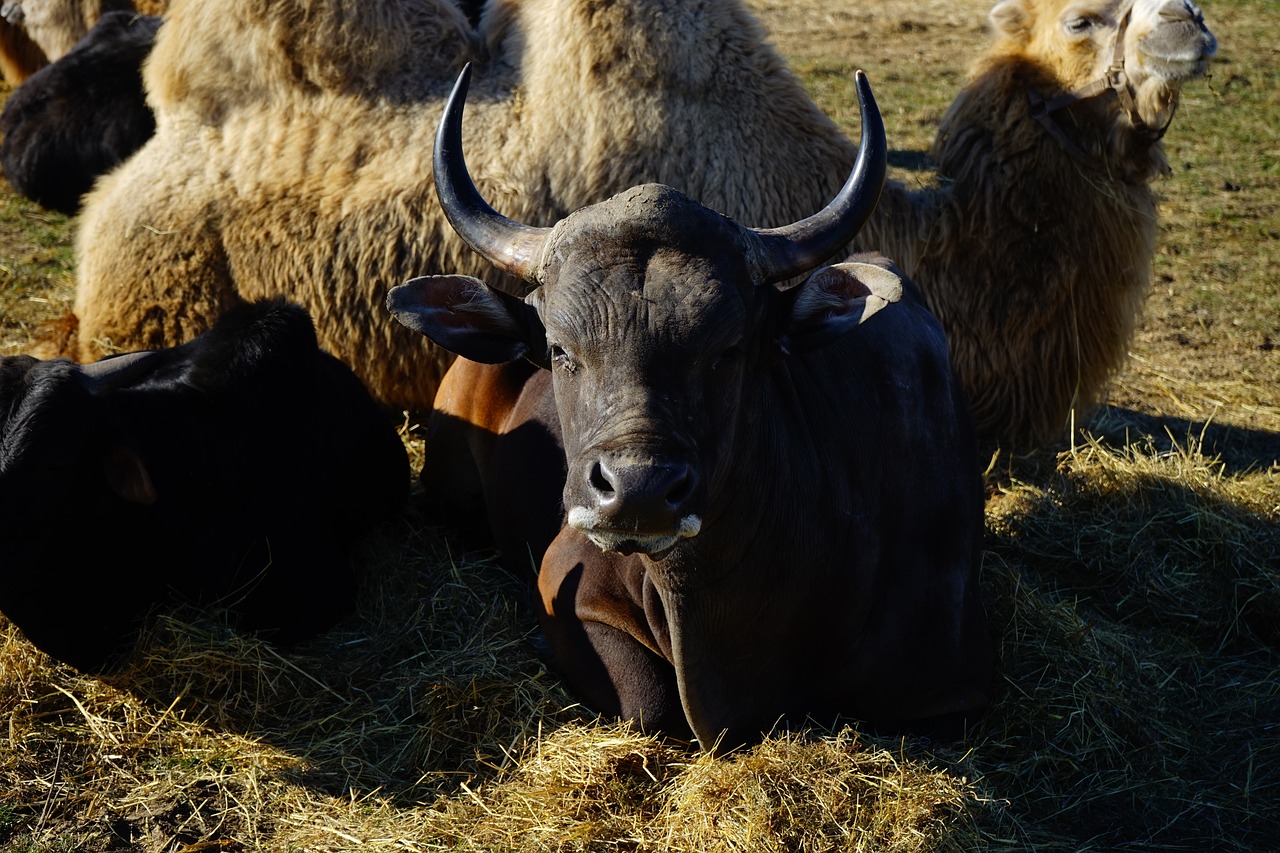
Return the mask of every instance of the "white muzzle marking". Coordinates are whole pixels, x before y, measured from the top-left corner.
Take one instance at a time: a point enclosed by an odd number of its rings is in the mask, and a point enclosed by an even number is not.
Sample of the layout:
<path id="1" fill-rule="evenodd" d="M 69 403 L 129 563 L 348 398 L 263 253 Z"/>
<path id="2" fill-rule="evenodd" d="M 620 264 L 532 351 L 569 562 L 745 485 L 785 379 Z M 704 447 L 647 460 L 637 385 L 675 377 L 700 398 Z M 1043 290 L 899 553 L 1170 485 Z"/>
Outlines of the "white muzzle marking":
<path id="1" fill-rule="evenodd" d="M 598 547 L 605 552 L 617 551 L 630 553 L 639 552 L 652 555 L 660 553 L 674 546 L 679 540 L 696 536 L 701 531 L 702 522 L 700 517 L 692 514 L 681 518 L 674 534 L 659 535 L 631 533 L 600 528 L 602 519 L 598 510 L 575 506 L 568 513 L 568 525 L 582 532 Z"/>

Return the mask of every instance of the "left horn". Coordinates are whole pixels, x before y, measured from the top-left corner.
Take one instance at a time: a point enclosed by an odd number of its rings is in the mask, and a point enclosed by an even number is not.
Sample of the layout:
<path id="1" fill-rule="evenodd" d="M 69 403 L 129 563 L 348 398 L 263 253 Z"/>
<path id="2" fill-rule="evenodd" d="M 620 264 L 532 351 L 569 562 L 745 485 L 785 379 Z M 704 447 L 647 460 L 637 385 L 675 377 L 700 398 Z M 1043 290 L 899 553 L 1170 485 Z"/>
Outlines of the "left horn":
<path id="1" fill-rule="evenodd" d="M 446 105 L 436 135 L 433 162 L 434 177 L 437 194 L 446 217 L 459 236 L 473 249 L 500 269 L 528 281 L 534 281 L 537 258 L 551 229 L 528 226 L 509 219 L 496 212 L 480 195 L 469 175 L 462 153 L 461 121 L 470 75 L 470 63 L 462 69 Z"/>
<path id="2" fill-rule="evenodd" d="M 865 73 L 859 69 L 855 75 L 861 118 L 861 132 L 857 158 L 852 171 L 837 196 L 821 211 L 801 221 L 779 228 L 754 230 L 764 243 L 765 264 L 764 283 L 775 283 L 811 270 L 832 256 L 861 230 L 878 203 L 887 172 L 887 152 L 884 126 Z"/>
<path id="3" fill-rule="evenodd" d="M 81 385 L 94 396 L 100 396 L 123 386 L 151 370 L 158 353 L 153 351 L 141 351 L 114 356 L 79 366 L 76 375 Z"/>

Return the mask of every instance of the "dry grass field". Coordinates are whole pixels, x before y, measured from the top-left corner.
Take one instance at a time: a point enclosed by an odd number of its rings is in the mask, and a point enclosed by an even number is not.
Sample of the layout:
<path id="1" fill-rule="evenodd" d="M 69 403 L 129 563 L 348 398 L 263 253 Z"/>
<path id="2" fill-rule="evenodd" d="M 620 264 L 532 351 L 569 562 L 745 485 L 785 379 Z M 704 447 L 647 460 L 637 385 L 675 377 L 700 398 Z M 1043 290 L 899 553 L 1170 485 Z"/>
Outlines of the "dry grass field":
<path id="1" fill-rule="evenodd" d="M 1058 447 L 1027 455 L 992 447 L 982 588 L 1000 654 L 996 704 L 961 743 L 876 738 L 851 726 L 776 733 L 755 749 L 716 759 L 590 716 L 543 667 L 523 581 L 502 573 L 486 553 L 466 553 L 410 510 L 363 545 L 365 577 L 357 615 L 303 648 L 280 650 L 227 630 L 210 614 L 176 613 L 159 618 L 143 653 L 125 672 L 99 680 L 51 663 L 0 618 L 0 849 L 15 851 L 766 851 L 1016 849 L 1264 850 L 1280 846 L 1280 38 L 1280 5 L 1271 0 L 1205 0 L 1205 17 L 1221 41 L 1210 79 L 1189 85 L 1166 144 L 1175 173 L 1161 184 L 1162 228 L 1151 297 L 1129 361 L 1104 406 Z M 984 47 L 986 0 L 751 0 L 775 40 L 827 112 L 855 132 L 851 70 L 866 68 L 885 114 L 896 178 L 929 181 L 922 155 L 969 62 Z M 0 356 L 24 352 L 38 324 L 68 310 L 73 286 L 73 220 L 43 212 L 0 185 Z"/>

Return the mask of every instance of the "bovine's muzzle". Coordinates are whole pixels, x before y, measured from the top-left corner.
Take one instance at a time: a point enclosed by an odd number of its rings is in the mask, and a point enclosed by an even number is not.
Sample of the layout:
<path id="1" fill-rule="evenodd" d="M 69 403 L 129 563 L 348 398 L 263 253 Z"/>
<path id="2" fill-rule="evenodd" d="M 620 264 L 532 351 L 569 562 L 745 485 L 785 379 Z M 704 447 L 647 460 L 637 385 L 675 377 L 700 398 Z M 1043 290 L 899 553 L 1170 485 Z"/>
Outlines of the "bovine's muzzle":
<path id="1" fill-rule="evenodd" d="M 656 555 L 669 549 L 681 539 L 696 535 L 701 530 L 701 519 L 692 507 L 698 484 L 697 470 L 687 463 L 668 460 L 649 460 L 635 461 L 603 453 L 593 464 L 581 466 L 579 488 L 569 490 L 569 525 L 580 530 L 603 550 Z"/>

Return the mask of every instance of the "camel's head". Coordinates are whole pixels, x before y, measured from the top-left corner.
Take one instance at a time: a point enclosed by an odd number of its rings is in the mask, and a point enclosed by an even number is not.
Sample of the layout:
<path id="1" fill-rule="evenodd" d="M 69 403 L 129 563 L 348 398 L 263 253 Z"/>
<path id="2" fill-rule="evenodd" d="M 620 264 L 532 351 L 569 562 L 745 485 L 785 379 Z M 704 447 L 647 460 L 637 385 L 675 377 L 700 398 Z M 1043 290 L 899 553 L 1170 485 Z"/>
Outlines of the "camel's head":
<path id="1" fill-rule="evenodd" d="M 1000 0 L 989 14 L 1003 50 L 1029 57 L 1056 76 L 1062 92 L 1078 91 L 1107 78 L 1122 57 L 1124 77 L 1141 123 L 1152 129 L 1165 127 L 1172 115 L 1181 86 L 1186 81 L 1202 75 L 1218 43 L 1204 23 L 1201 11 L 1191 0 Z M 1117 37 L 1124 38 L 1120 53 L 1116 49 Z M 1045 98 L 1059 93 L 1044 92 Z"/>

